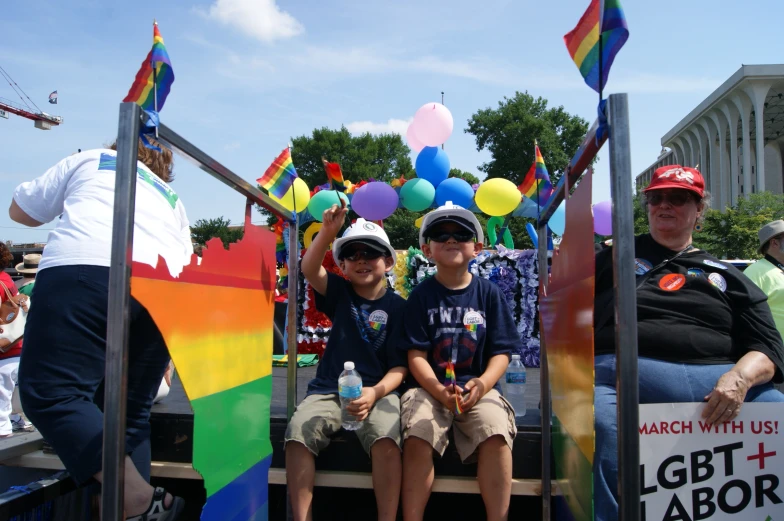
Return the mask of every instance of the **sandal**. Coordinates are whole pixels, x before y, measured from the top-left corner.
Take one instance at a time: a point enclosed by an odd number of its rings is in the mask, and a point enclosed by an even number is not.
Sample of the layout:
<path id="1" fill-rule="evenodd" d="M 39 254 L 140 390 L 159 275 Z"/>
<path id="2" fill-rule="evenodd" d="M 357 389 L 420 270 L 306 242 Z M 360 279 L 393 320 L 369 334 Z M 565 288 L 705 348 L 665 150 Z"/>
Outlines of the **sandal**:
<path id="1" fill-rule="evenodd" d="M 146 511 L 139 515 L 127 518 L 126 521 L 173 521 L 177 520 L 184 509 L 185 502 L 182 498 L 174 496 L 171 504 L 167 509 L 164 505 L 166 494 L 166 490 L 160 487 L 156 487 L 150 505 Z"/>

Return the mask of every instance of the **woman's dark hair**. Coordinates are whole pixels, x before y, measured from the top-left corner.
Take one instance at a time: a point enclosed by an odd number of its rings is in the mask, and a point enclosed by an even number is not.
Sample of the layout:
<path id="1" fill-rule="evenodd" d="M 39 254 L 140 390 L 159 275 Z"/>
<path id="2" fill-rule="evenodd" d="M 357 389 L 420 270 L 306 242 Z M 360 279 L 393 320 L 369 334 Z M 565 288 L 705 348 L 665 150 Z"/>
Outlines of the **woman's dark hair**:
<path id="1" fill-rule="evenodd" d="M 13 261 L 13 255 L 10 251 L 8 247 L 5 243 L 0 242 L 0 269 L 4 269 L 10 266 Z"/>

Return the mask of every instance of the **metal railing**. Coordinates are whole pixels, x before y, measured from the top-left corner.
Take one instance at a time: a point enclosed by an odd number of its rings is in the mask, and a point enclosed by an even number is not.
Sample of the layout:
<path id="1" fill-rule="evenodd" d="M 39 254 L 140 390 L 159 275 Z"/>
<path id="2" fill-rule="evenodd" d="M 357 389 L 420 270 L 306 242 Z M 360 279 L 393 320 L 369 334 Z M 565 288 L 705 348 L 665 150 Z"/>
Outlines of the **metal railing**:
<path id="1" fill-rule="evenodd" d="M 618 463 L 619 519 L 623 521 L 640 521 L 640 513 L 638 352 L 634 258 L 633 201 L 629 129 L 628 98 L 626 94 L 613 94 L 608 97 L 606 129 L 599 120 L 594 123 L 542 211 L 538 223 L 539 274 L 541 287 L 546 290 L 548 283 L 547 250 L 547 223 L 571 189 L 576 184 L 605 142 L 609 138 L 613 239 L 613 261 L 614 273 L 616 350 L 617 364 Z M 551 406 L 546 344 L 543 334 L 540 339 L 540 365 L 542 452 L 542 509 L 544 521 L 551 520 Z"/>
<path id="2" fill-rule="evenodd" d="M 132 259 L 135 202 L 137 151 L 142 113 L 140 107 L 134 103 L 122 103 L 120 107 L 117 143 L 117 161 L 111 260 L 109 279 L 109 296 L 106 356 L 103 457 L 102 518 L 108 521 L 121 521 L 125 519 L 123 512 L 124 492 L 126 411 L 131 263 Z M 288 283 L 289 299 L 294 298 L 293 305 L 289 305 L 289 356 L 296 362 L 296 300 L 298 281 L 297 227 L 295 214 L 282 206 L 166 126 L 161 124 L 158 130 L 158 141 L 195 163 L 198 167 L 244 196 L 248 205 L 258 204 L 291 223 L 289 239 L 292 252 Z M 289 362 L 289 389 L 293 387 L 296 398 L 296 363 Z"/>

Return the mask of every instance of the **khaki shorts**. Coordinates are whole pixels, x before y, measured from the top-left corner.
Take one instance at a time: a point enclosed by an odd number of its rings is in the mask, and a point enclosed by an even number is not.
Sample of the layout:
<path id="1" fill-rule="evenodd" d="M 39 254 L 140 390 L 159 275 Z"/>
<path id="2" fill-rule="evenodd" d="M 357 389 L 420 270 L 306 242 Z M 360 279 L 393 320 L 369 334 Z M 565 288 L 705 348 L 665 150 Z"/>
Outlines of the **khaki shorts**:
<path id="1" fill-rule="evenodd" d="M 424 389 L 418 388 L 406 391 L 401 400 L 401 420 L 404 440 L 412 436 L 419 438 L 427 442 L 442 456 L 448 444 L 448 430 L 454 425 L 454 440 L 459 455 L 464 464 L 476 461 L 476 452 L 479 445 L 490 437 L 496 435 L 502 435 L 511 451 L 516 432 L 516 425 L 513 408 L 505 398 L 496 390 L 492 389 L 465 413 L 456 416 Z"/>
<path id="2" fill-rule="evenodd" d="M 284 440 L 284 445 L 290 441 L 302 443 L 312 453 L 316 456 L 329 445 L 332 436 L 341 429 L 341 409 L 338 394 L 317 395 L 313 394 L 305 398 L 298 406 L 288 425 Z M 400 447 L 401 442 L 400 421 L 400 398 L 394 394 L 389 394 L 376 402 L 356 433 L 366 453 L 370 454 L 371 446 L 381 438 L 390 438 Z"/>

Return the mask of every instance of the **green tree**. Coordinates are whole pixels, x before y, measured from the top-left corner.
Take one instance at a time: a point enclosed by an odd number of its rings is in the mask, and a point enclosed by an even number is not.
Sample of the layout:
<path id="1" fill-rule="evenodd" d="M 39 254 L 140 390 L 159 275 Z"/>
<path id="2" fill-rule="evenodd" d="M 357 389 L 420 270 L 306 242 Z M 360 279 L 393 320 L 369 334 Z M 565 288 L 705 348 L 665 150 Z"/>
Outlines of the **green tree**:
<path id="1" fill-rule="evenodd" d="M 466 181 L 472 185 L 480 183 L 480 179 L 474 175 L 470 173 L 456 168 L 452 168 L 449 173 L 449 177 L 453 177 L 460 178 Z"/>
<path id="2" fill-rule="evenodd" d="M 503 177 L 517 184 L 521 183 L 534 160 L 534 140 L 537 140 L 554 186 L 559 180 L 582 141 L 588 129 L 588 122 L 580 117 L 566 112 L 563 107 L 548 108 L 548 102 L 543 97 L 535 98 L 529 94 L 517 92 L 513 98 L 504 97 L 497 109 L 489 108 L 477 111 L 468 121 L 468 128 L 464 131 L 475 136 L 477 150 L 490 150 L 492 159 L 478 168 L 490 178 Z"/>
<path id="3" fill-rule="evenodd" d="M 225 248 L 231 243 L 240 240 L 244 234 L 244 228 L 240 226 L 236 227 L 231 227 L 231 221 L 228 219 L 224 219 L 222 215 L 221 217 L 210 219 L 201 219 L 196 221 L 191 227 L 191 236 L 194 243 L 198 246 L 203 247 L 207 241 L 215 237 L 220 238 Z"/>
<path id="4" fill-rule="evenodd" d="M 715 210 L 709 210 L 706 215 L 702 230 L 694 235 L 695 245 L 720 258 L 732 259 L 736 258 L 745 259 L 753 259 L 761 257 L 756 251 L 759 245 L 757 232 L 763 226 L 769 222 L 781 217 L 784 213 L 784 195 L 767 192 L 749 194 L 747 198 L 739 198 L 736 205 L 723 211 Z"/>
<path id="5" fill-rule="evenodd" d="M 633 208 L 634 230 L 634 236 L 650 232 L 649 231 L 649 227 L 647 215 L 643 205 L 643 196 L 641 193 L 637 193 L 634 197 Z"/>
<path id="6" fill-rule="evenodd" d="M 409 156 L 410 150 L 399 134 L 390 134 L 372 135 L 367 133 L 354 137 L 345 127 L 335 130 L 326 128 L 314 129 L 310 136 L 302 135 L 292 139 L 292 159 L 300 178 L 304 180 L 311 189 L 327 182 L 322 160 L 324 156 L 328 161 L 340 163 L 344 178 L 355 184 L 363 180 L 373 179 L 389 183 L 395 178 L 402 176 L 409 178 L 414 176 L 414 170 Z"/>

